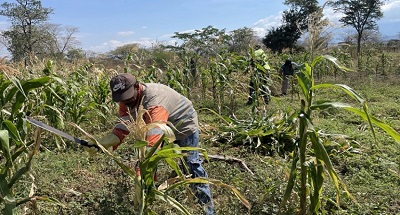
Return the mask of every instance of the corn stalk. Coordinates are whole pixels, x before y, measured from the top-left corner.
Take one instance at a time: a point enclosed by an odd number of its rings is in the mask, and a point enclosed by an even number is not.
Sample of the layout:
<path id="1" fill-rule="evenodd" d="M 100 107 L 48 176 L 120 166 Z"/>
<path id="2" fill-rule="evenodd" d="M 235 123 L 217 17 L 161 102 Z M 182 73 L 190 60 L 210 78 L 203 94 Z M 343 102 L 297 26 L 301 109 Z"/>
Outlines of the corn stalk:
<path id="1" fill-rule="evenodd" d="M 203 183 L 208 183 L 224 187 L 230 189 L 250 211 L 250 204 L 240 193 L 237 189 L 214 179 L 206 178 L 191 178 L 184 175 L 180 169 L 176 159 L 181 159 L 184 155 L 183 151 L 197 150 L 202 152 L 205 158 L 208 160 L 208 156 L 205 150 L 197 147 L 179 147 L 171 143 L 175 138 L 172 128 L 174 126 L 168 122 L 157 122 L 146 124 L 142 117 L 147 111 L 140 105 L 136 115 L 136 121 L 131 117 L 130 122 L 123 122 L 131 132 L 126 138 L 127 144 L 132 144 L 136 151 L 138 158 L 135 171 L 126 165 L 116 156 L 99 144 L 95 138 L 77 126 L 78 125 L 74 125 L 91 138 L 107 156 L 111 157 L 134 182 L 135 190 L 135 196 L 134 205 L 138 210 L 138 215 L 158 214 L 150 208 L 155 200 L 161 200 L 166 202 L 183 214 L 190 214 L 187 208 L 168 194 L 174 189 L 192 184 Z M 155 185 L 155 176 L 158 165 L 164 160 L 177 174 L 179 178 L 167 179 L 158 189 Z M 156 127 L 162 129 L 164 134 L 162 138 L 149 149 L 146 139 L 146 133 L 151 129 Z"/>
<path id="2" fill-rule="evenodd" d="M 1 102 L 0 107 L 1 111 L 0 126 L 0 177 L 0 202 L 4 207 L 1 212 L 6 215 L 10 215 L 14 214 L 14 209 L 18 206 L 27 202 L 38 200 L 57 202 L 56 200 L 45 197 L 35 196 L 34 193 L 26 195 L 28 197 L 19 198 L 14 190 L 20 180 L 29 172 L 32 165 L 32 158 L 38 151 L 40 144 L 40 135 L 34 135 L 37 137 L 33 140 L 30 140 L 29 129 L 23 119 L 27 112 L 31 111 L 35 108 L 31 101 L 31 95 L 36 95 L 35 90 L 46 85 L 51 78 L 45 77 L 21 81 L 14 77 L 10 77 L 5 73 L 0 75 Z"/>
<path id="3" fill-rule="evenodd" d="M 312 111 L 320 110 L 324 110 L 328 108 L 341 108 L 357 114 L 367 121 L 375 139 L 376 137 L 373 125 L 377 126 L 382 129 L 398 142 L 400 141 L 400 135 L 392 128 L 369 114 L 369 110 L 366 101 L 356 92 L 348 86 L 340 84 L 321 84 L 315 85 L 314 80 L 313 68 L 319 62 L 324 59 L 329 60 L 341 69 L 348 70 L 337 62 L 336 58 L 324 55 L 316 57 L 310 66 L 306 62 L 302 67 L 300 73 L 296 74 L 304 99 L 301 99 L 301 107 L 298 113 L 299 122 L 298 129 L 298 142 L 292 163 L 289 181 L 282 201 L 281 208 L 285 205 L 292 191 L 295 184 L 296 176 L 300 174 L 300 209 L 299 214 L 308 214 L 306 213 L 318 214 L 321 204 L 322 187 L 324 180 L 325 173 L 328 172 L 336 192 L 336 202 L 339 207 L 340 186 L 342 187 L 351 199 L 355 200 L 348 191 L 346 187 L 341 181 L 333 167 L 328 154 L 324 145 L 324 140 L 314 127 L 312 117 Z M 322 88 L 337 88 L 342 90 L 349 96 L 361 104 L 362 109 L 355 108 L 349 105 L 338 102 L 328 101 L 315 101 L 314 91 Z M 297 165 L 300 161 L 300 172 L 298 172 Z M 310 204 L 307 203 L 307 194 L 309 194 Z M 311 191 L 308 192 L 308 186 Z M 307 212 L 307 205 L 309 209 Z"/>

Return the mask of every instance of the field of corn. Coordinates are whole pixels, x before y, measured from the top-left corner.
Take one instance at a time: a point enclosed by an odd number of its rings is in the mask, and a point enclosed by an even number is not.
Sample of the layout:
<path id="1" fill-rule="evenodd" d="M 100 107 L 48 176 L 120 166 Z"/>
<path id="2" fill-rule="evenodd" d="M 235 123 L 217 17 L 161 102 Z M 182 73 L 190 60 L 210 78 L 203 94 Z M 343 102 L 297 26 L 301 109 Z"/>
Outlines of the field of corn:
<path id="1" fill-rule="evenodd" d="M 0 61 L 1 120 L 0 137 L 0 207 L 3 214 L 202 214 L 202 208 L 196 204 L 188 186 L 192 183 L 210 183 L 217 214 L 399 214 L 400 208 L 400 119 L 400 87 L 400 54 L 369 50 L 355 60 L 344 50 L 336 49 L 325 55 L 313 57 L 306 53 L 292 54 L 269 54 L 271 100 L 267 106 L 261 98 L 247 105 L 250 76 L 260 71 L 260 65 L 254 64 L 254 50 L 250 49 L 248 53 L 237 55 L 228 53 L 205 59 L 199 58 L 195 65 L 188 59 L 183 60 L 170 53 L 153 54 L 146 51 L 136 53 L 123 61 L 94 59 L 75 62 L 32 59 L 29 67 Z M 182 149 L 166 143 L 160 151 L 146 151 L 140 134 L 146 127 L 139 121 L 132 125 L 131 135 L 117 151 L 109 152 L 104 149 L 94 156 L 89 156 L 78 144 L 31 125 L 24 117 L 29 116 L 81 139 L 92 140 L 111 130 L 117 120 L 117 106 L 111 99 L 108 82 L 112 76 L 123 72 L 133 73 L 141 82 L 159 82 L 167 85 L 191 99 L 198 112 L 201 131 L 201 146 L 209 179 L 187 179 L 178 167 Z M 301 65 L 298 72 L 290 81 L 289 95 L 280 96 L 279 67 L 287 57 Z M 136 162 L 145 170 L 142 178 L 135 176 L 133 169 Z M 157 182 L 152 177 L 156 170 L 158 177 Z M 168 143 L 168 135 L 163 139 Z"/>

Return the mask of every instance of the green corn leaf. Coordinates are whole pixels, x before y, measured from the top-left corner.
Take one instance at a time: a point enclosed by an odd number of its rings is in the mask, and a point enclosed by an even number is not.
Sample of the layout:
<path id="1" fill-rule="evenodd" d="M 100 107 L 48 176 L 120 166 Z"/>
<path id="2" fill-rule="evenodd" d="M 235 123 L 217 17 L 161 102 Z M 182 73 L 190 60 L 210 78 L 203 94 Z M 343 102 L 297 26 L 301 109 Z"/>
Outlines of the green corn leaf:
<path id="1" fill-rule="evenodd" d="M 321 55 L 323 56 L 319 56 L 322 57 L 317 61 L 319 61 L 323 58 L 324 58 L 330 61 L 335 64 L 338 68 L 345 72 L 347 72 L 352 71 L 352 70 L 348 68 L 339 62 L 338 59 L 330 55 Z"/>
<path id="2" fill-rule="evenodd" d="M 300 73 L 296 73 L 296 76 L 298 80 L 298 83 L 303 94 L 307 101 L 309 100 L 310 96 L 310 90 L 312 86 L 311 72 L 312 68 L 306 63 L 305 63 L 302 68 Z"/>
<path id="3" fill-rule="evenodd" d="M 372 125 L 371 115 L 369 114 L 369 110 L 366 102 L 363 103 L 363 108 L 364 112 L 366 115 L 367 120 L 370 128 L 373 134 L 375 141 L 376 142 L 377 142 L 376 137 L 375 131 L 373 126 Z"/>
<path id="4" fill-rule="evenodd" d="M 5 130 L 0 130 L 0 135 L 1 147 L 2 155 L 4 155 L 7 161 L 11 166 L 13 161 L 11 155 L 9 143 L 9 131 Z M 8 169 L 5 169 L 1 171 L 3 173 L 4 171 L 8 171 Z"/>
<path id="5" fill-rule="evenodd" d="M 21 142 L 21 137 L 17 128 L 12 122 L 8 120 L 4 120 L 3 123 L 2 121 L 3 127 L 8 128 L 6 129 L 10 132 L 8 133 L 11 134 L 11 138 L 15 140 L 16 141 Z"/>
<path id="6" fill-rule="evenodd" d="M 311 110 L 324 110 L 330 108 L 345 108 L 352 107 L 348 104 L 339 102 L 323 101 L 315 101 L 310 107 Z"/>
<path id="7" fill-rule="evenodd" d="M 311 211 L 315 214 L 317 214 L 321 204 L 321 200 L 320 199 L 322 191 L 322 187 L 324 176 L 324 170 L 321 163 L 318 159 L 315 159 L 315 160 L 309 163 L 308 168 L 309 168 L 308 177 L 311 190 L 310 193 L 310 211 Z"/>
<path id="8" fill-rule="evenodd" d="M 319 101 L 321 102 L 316 102 L 309 108 L 315 110 L 320 110 L 333 107 L 336 108 L 341 108 L 352 112 L 355 113 L 360 116 L 365 120 L 369 122 L 371 127 L 372 124 L 377 126 L 382 129 L 398 142 L 400 142 L 400 134 L 394 129 L 390 126 L 381 121 L 373 116 L 365 112 L 353 107 L 350 105 L 343 103 L 337 102 L 333 102 Z M 368 110 L 367 107 L 364 107 L 364 110 Z M 364 105 L 366 105 L 365 102 Z"/>
<path id="9" fill-rule="evenodd" d="M 314 130 L 310 132 L 312 137 L 310 137 L 314 151 L 316 159 L 315 162 L 314 160 L 315 164 L 310 166 L 311 172 L 311 178 L 313 182 L 313 191 L 310 192 L 310 201 L 311 199 L 310 210 L 316 213 L 317 213 L 321 203 L 320 200 L 321 195 L 322 191 L 322 187 L 324 180 L 324 172 L 323 163 L 325 163 L 324 159 L 327 159 L 322 155 L 327 154 L 325 148 L 320 141 L 321 141 L 318 137 L 316 132 Z M 321 152 L 321 146 L 325 151 L 326 152 Z M 317 141 L 319 142 L 314 142 Z"/>
<path id="10" fill-rule="evenodd" d="M 177 163 L 174 159 L 168 158 L 165 159 L 166 163 L 175 171 L 180 178 L 183 175 L 181 170 L 180 169 L 178 162 Z"/>
<path id="11" fill-rule="evenodd" d="M 370 115 L 358 109 L 351 107 L 346 107 L 345 109 L 353 112 L 357 114 L 363 118 L 365 120 L 370 120 L 371 124 L 373 124 L 384 130 L 387 133 L 398 142 L 400 142 L 400 135 L 397 131 L 387 124 L 386 124 L 373 116 Z"/>
<path id="12" fill-rule="evenodd" d="M 5 205 L 5 207 L 3 210 L 3 214 L 6 215 L 13 215 L 13 210 L 16 206 L 16 202 L 12 192 L 11 191 L 9 187 L 7 182 L 6 173 L 5 173 L 0 174 L 0 193 Z"/>
<path id="13" fill-rule="evenodd" d="M 334 88 L 338 88 L 341 89 L 351 97 L 356 100 L 360 102 L 360 103 L 364 103 L 365 101 L 365 99 L 359 94 L 351 88 L 349 86 L 341 84 L 333 84 L 325 83 L 323 84 L 319 84 L 312 87 L 312 89 L 326 88 L 330 88 L 330 87 Z"/>
<path id="14" fill-rule="evenodd" d="M 145 160 L 151 158 L 154 154 L 159 148 L 163 142 L 165 137 L 165 132 L 160 139 L 153 145 L 151 149 L 147 151 L 145 158 L 144 158 Z"/>
<path id="15" fill-rule="evenodd" d="M 296 153 L 295 152 L 295 156 L 293 159 L 290 171 L 290 175 L 289 178 L 284 195 L 281 202 L 279 209 L 279 213 L 280 215 L 281 211 L 286 204 L 286 203 L 288 200 L 295 184 L 295 182 L 297 175 L 297 163 L 299 160 L 298 154 Z"/>
<path id="16" fill-rule="evenodd" d="M 19 199 L 16 205 L 17 206 L 27 203 L 33 200 L 36 200 L 48 202 L 64 208 L 67 207 L 58 200 L 54 198 L 43 196 L 33 196 L 24 199 L 20 200 Z"/>
<path id="17" fill-rule="evenodd" d="M 5 96 L 4 94 L 6 91 L 3 92 L 4 102 L 7 103 L 11 101 L 14 97 L 14 96 L 18 90 L 18 88 L 16 87 L 11 88 Z"/>
<path id="18" fill-rule="evenodd" d="M 145 147 L 148 145 L 148 142 L 143 140 L 135 140 L 133 146 L 134 148 L 138 148 Z"/>
<path id="19" fill-rule="evenodd" d="M 27 98 L 26 92 L 27 93 L 32 90 L 43 86 L 48 82 L 49 82 L 50 78 L 51 77 L 45 77 L 34 79 L 28 80 L 22 83 L 22 86 L 18 80 L 16 83 L 17 84 L 16 86 L 19 90 L 16 95 L 16 99 L 14 104 L 13 105 L 12 109 L 12 113 L 16 113 L 21 107 Z"/>
<path id="20" fill-rule="evenodd" d="M 311 64 L 311 66 L 313 69 L 316 65 L 317 64 L 323 60 L 324 60 L 324 58 L 321 54 L 320 56 L 316 56 L 313 60 Z"/>
<path id="21" fill-rule="evenodd" d="M 22 92 L 22 94 L 24 94 L 26 98 L 25 91 L 24 91 L 22 86 L 20 80 L 14 77 L 13 77 L 9 79 L 11 80 L 10 81 L 14 84 L 15 88 L 15 92 L 20 91 L 18 92 Z"/>
<path id="22" fill-rule="evenodd" d="M 217 116 L 221 119 L 227 124 L 229 125 L 232 124 L 237 124 L 234 120 L 228 117 L 225 117 L 219 114 L 213 110 L 208 108 L 202 108 L 197 111 L 205 110 L 209 111 Z"/>
<path id="23" fill-rule="evenodd" d="M 25 93 L 30 91 L 30 90 L 38 88 L 43 86 L 50 81 L 50 77 L 46 76 L 44 77 L 33 79 L 28 80 L 24 82 L 23 82 L 22 86 L 23 90 Z"/>
<path id="24" fill-rule="evenodd" d="M 147 159 L 140 163 L 140 168 L 142 176 L 147 186 L 148 185 L 149 186 L 154 184 L 154 175 L 158 165 L 160 162 L 161 161 L 166 159 L 169 158 L 171 159 L 174 158 L 182 157 L 182 155 L 174 153 L 171 153 L 167 154 L 163 153 L 164 154 L 155 154 L 148 159 Z"/>
<path id="25" fill-rule="evenodd" d="M 6 89 L 10 86 L 11 82 L 9 80 L 5 80 L 1 79 L 0 82 L 1 82 L 0 85 L 0 92 L 2 92 L 1 99 L 2 102 L 6 103 L 6 97 L 7 97 L 6 93 Z"/>
<path id="26" fill-rule="evenodd" d="M 13 187 L 16 182 L 20 179 L 21 179 L 22 176 L 30 170 L 31 162 L 31 160 L 29 160 L 25 165 L 16 172 L 14 174 L 10 180 L 8 184 L 9 187 Z"/>
<path id="27" fill-rule="evenodd" d="M 336 197 L 337 203 L 339 206 L 339 198 L 340 194 L 339 183 L 339 179 L 336 172 L 333 167 L 328 154 L 324 146 L 318 137 L 318 135 L 314 130 L 313 132 L 309 132 L 309 136 L 312 143 L 312 147 L 313 147 L 315 154 L 315 155 L 319 161 L 323 162 L 324 165 L 331 179 L 336 191 Z"/>

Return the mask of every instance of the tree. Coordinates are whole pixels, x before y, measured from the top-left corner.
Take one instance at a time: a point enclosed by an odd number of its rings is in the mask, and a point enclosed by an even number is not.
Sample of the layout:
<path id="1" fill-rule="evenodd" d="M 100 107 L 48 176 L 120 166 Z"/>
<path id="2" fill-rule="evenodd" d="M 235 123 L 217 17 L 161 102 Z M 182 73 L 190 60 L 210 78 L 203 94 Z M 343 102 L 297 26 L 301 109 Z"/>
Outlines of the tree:
<path id="1" fill-rule="evenodd" d="M 301 31 L 308 29 L 309 17 L 312 14 L 316 12 L 321 9 L 318 5 L 318 0 L 285 0 L 284 4 L 289 6 L 290 10 L 284 12 L 284 16 L 283 17 L 286 22 L 287 23 L 292 21 L 295 20 Z"/>
<path id="2" fill-rule="evenodd" d="M 301 32 L 296 29 L 298 28 L 294 25 L 283 25 L 285 26 L 280 26 L 269 31 L 267 35 L 263 38 L 263 44 L 274 52 L 281 52 L 283 49 L 288 48 L 292 50 L 295 46 L 296 42 L 301 36 Z"/>
<path id="3" fill-rule="evenodd" d="M 252 46 L 258 42 L 255 35 L 253 30 L 249 28 L 245 27 L 244 28 L 240 28 L 236 30 L 229 32 L 229 42 L 228 40 L 229 46 L 229 51 L 234 52 L 240 53 L 242 52 L 247 53 L 249 49 L 249 46 L 254 47 Z"/>
<path id="4" fill-rule="evenodd" d="M 290 6 L 290 9 L 283 12 L 283 16 L 282 18 L 283 22 L 282 25 L 269 31 L 263 39 L 264 45 L 274 51 L 281 52 L 283 49 L 288 48 L 292 51 L 295 47 L 296 43 L 303 33 L 308 27 L 308 19 L 311 14 L 319 10 L 318 1 L 316 0 L 286 0 L 285 4 Z"/>
<path id="5" fill-rule="evenodd" d="M 8 17 L 12 25 L 10 30 L 3 32 L 3 37 L 5 37 L 6 44 L 5 44 L 7 48 L 12 55 L 14 60 L 18 61 L 19 60 L 26 59 L 27 55 L 34 54 L 34 47 L 37 42 L 40 41 L 42 33 L 38 27 L 46 21 L 47 21 L 49 16 L 54 10 L 50 8 L 43 8 L 40 0 L 16 0 L 17 3 L 10 3 L 6 2 L 1 4 L 2 10 L 0 10 L 0 15 Z"/>
<path id="6" fill-rule="evenodd" d="M 344 15 L 339 21 L 343 23 L 346 26 L 351 26 L 356 30 L 357 34 L 357 55 L 359 55 L 361 50 L 361 43 L 363 36 L 364 30 L 377 30 L 378 28 L 376 21 L 380 19 L 383 15 L 381 8 L 385 0 L 338 0 L 331 3 L 335 11 L 343 13 Z"/>
<path id="7" fill-rule="evenodd" d="M 67 55 L 68 51 L 72 49 L 76 49 L 76 48 L 80 43 L 74 35 L 80 30 L 76 27 L 68 26 L 63 26 L 56 24 L 45 24 L 42 32 L 49 36 L 48 40 L 40 42 L 41 47 L 46 47 L 49 49 L 43 52 L 43 53 L 53 57 L 63 57 Z"/>
<path id="8" fill-rule="evenodd" d="M 128 44 L 118 47 L 110 52 L 110 54 L 119 59 L 126 60 L 127 57 L 131 54 L 139 51 L 140 47 L 139 48 L 139 44 L 133 43 L 132 44 Z"/>

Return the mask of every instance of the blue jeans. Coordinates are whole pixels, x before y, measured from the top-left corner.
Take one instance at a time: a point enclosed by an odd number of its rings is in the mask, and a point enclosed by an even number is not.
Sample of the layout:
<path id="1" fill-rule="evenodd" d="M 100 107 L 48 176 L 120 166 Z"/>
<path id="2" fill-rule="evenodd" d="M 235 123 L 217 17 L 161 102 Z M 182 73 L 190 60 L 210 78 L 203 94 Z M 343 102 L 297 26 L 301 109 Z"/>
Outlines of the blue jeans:
<path id="1" fill-rule="evenodd" d="M 214 209 L 214 205 L 212 201 L 212 198 L 209 184 L 198 183 L 200 184 L 191 184 L 191 188 L 196 196 L 199 204 L 206 206 L 205 211 L 207 215 L 215 215 Z M 199 152 L 193 150 L 184 152 L 188 155 L 184 157 L 185 162 L 188 167 L 189 171 L 192 176 L 192 178 L 201 177 L 207 178 L 208 176 L 206 172 L 202 166 L 203 160 L 199 156 Z M 199 139 L 199 132 L 198 130 L 188 137 L 182 140 L 174 141 L 181 147 L 198 147 Z M 187 174 L 186 168 L 183 168 L 184 173 Z"/>

